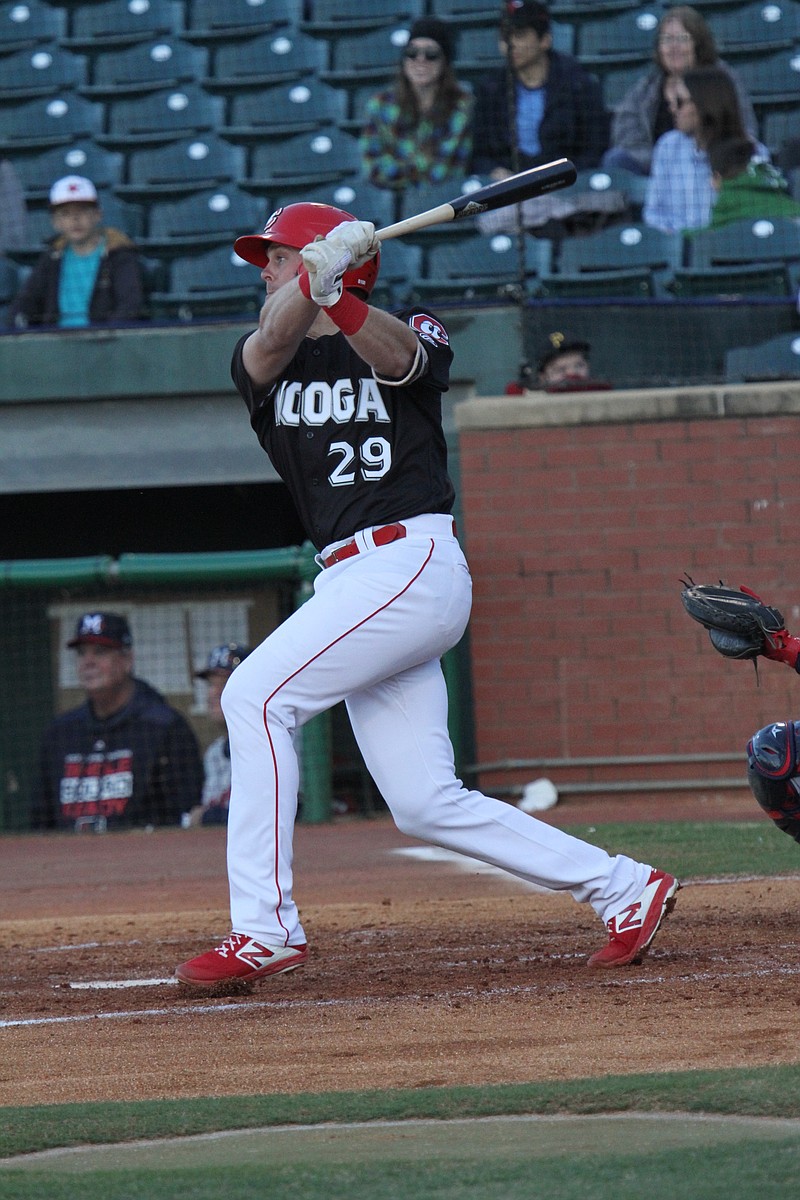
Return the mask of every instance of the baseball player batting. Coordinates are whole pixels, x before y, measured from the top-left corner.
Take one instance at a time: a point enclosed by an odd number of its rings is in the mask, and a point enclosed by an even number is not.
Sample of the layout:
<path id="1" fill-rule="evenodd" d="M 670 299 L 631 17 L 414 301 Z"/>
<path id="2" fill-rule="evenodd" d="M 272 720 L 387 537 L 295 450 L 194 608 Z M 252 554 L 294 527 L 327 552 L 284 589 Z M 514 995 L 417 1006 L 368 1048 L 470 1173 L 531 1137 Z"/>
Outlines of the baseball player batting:
<path id="1" fill-rule="evenodd" d="M 441 412 L 452 356 L 447 330 L 434 313 L 415 305 L 393 315 L 367 303 L 381 266 L 374 226 L 330 205 L 297 202 L 274 212 L 261 234 L 240 237 L 235 252 L 259 268 L 267 291 L 257 329 L 241 338 L 233 350 L 232 374 L 260 443 L 290 491 L 321 567 L 310 598 L 240 664 L 225 687 L 221 701 L 229 732 L 232 771 L 227 856 L 233 931 L 221 944 L 176 968 L 179 981 L 202 989 L 257 979 L 300 968 L 310 953 L 293 895 L 292 849 L 299 776 L 294 734 L 309 720 L 344 699 L 360 751 L 400 831 L 504 869 L 518 877 L 590 904 L 608 929 L 608 941 L 588 959 L 590 966 L 612 968 L 641 961 L 680 887 L 674 876 L 623 855 L 612 855 L 461 783 L 447 731 L 447 695 L 440 659 L 463 635 L 471 609 L 471 579 L 452 518 L 454 490 L 448 474 Z"/>

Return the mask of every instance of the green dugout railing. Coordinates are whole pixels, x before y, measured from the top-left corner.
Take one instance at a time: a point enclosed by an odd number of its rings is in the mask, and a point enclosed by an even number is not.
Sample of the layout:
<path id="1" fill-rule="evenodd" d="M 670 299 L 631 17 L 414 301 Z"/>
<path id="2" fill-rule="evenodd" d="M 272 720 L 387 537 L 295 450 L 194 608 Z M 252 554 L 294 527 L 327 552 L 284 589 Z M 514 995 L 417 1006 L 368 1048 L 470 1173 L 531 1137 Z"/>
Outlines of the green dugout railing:
<path id="1" fill-rule="evenodd" d="M 102 556 L 68 559 L 23 560 L 0 562 L 0 591 L 11 589 L 63 589 L 102 586 L 109 588 L 142 585 L 233 584 L 256 581 L 293 584 L 295 608 L 310 597 L 318 568 L 314 560 L 315 549 L 309 542 L 302 546 L 260 551 L 235 551 L 216 553 L 124 554 L 119 557 Z M 320 823 L 330 819 L 332 810 L 331 729 L 330 713 L 323 713 L 304 726 L 302 742 L 303 822 Z M 444 657 L 443 666 L 448 689 L 450 716 L 449 721 L 457 768 L 470 760 L 471 721 L 469 711 L 469 687 L 466 657 L 457 646 Z M 7 828 L 10 822 L 0 819 L 0 829 Z"/>

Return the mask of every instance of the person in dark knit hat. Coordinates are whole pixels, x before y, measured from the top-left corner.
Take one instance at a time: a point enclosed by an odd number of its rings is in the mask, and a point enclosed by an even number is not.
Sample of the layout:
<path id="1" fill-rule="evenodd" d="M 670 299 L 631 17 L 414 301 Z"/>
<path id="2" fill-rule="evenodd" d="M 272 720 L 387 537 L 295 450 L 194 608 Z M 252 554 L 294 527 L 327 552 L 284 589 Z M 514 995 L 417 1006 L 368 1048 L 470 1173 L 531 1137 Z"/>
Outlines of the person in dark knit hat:
<path id="1" fill-rule="evenodd" d="M 473 100 L 472 93 L 458 82 L 452 68 L 453 34 L 450 26 L 435 18 L 421 18 L 412 24 L 393 85 L 368 98 L 360 141 L 363 175 L 377 186 L 399 190 L 421 184 L 433 184 L 464 175 L 472 153 L 471 131 Z"/>

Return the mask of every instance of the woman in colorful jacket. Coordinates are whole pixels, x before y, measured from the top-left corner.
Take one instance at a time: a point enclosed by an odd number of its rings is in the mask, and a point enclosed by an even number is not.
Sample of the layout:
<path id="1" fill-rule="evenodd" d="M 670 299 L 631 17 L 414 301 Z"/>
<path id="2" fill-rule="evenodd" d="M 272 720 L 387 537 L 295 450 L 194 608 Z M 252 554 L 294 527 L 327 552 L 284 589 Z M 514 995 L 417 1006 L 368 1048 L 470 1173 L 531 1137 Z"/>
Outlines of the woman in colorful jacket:
<path id="1" fill-rule="evenodd" d="M 422 184 L 438 183 L 467 173 L 472 148 L 471 123 L 473 103 L 472 93 L 460 85 L 451 69 L 452 43 L 451 31 L 445 23 L 434 18 L 422 18 L 413 24 L 393 86 L 370 97 L 366 104 L 364 123 L 360 137 L 363 175 L 371 182 L 380 187 L 400 190 Z"/>

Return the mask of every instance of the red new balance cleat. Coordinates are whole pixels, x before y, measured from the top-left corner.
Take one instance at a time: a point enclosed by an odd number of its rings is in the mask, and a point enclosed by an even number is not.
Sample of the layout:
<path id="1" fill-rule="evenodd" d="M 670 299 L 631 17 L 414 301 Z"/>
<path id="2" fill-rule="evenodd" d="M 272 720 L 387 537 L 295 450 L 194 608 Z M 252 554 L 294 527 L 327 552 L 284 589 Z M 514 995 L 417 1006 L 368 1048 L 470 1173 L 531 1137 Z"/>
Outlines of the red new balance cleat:
<path id="1" fill-rule="evenodd" d="M 588 959 L 588 966 L 608 968 L 641 963 L 656 933 L 665 917 L 674 907 L 676 894 L 680 885 L 674 877 L 662 871 L 652 870 L 646 887 L 637 899 L 612 917 L 607 923 L 609 942 Z"/>
<path id="2" fill-rule="evenodd" d="M 196 986 L 210 986 L 228 982 L 247 982 L 296 969 L 306 962 L 308 955 L 307 945 L 279 947 L 264 945 L 246 935 L 233 933 L 216 948 L 178 966 L 175 973 L 179 981 Z"/>

